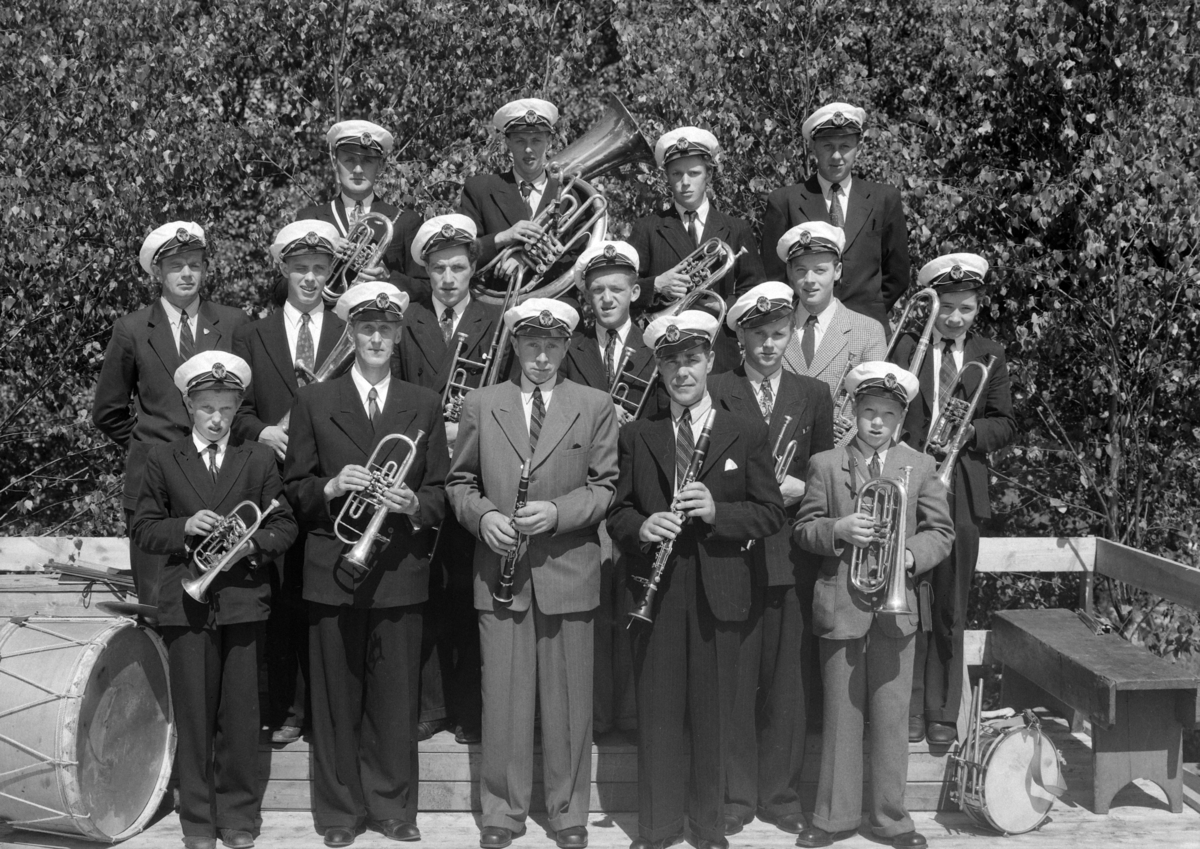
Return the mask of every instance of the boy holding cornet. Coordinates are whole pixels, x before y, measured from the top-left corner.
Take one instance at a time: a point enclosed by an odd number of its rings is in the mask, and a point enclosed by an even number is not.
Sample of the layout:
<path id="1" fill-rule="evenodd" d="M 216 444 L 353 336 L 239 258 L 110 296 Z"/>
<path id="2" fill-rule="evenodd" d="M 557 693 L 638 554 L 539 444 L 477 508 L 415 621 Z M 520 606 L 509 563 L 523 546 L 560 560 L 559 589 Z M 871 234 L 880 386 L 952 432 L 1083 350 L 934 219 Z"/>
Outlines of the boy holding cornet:
<path id="1" fill-rule="evenodd" d="M 260 722 L 258 660 L 270 593 L 268 563 L 287 549 L 296 536 L 296 525 L 282 491 L 282 482 L 270 447 L 230 436 L 230 424 L 251 378 L 249 364 L 227 351 L 204 351 L 186 360 L 173 375 L 193 425 L 189 436 L 151 448 L 132 526 L 134 541 L 143 551 L 168 557 L 158 577 L 158 622 L 168 650 L 172 697 L 177 727 L 176 763 L 179 781 L 181 827 L 187 849 L 213 849 L 218 834 L 227 847 L 249 847 L 260 825 L 261 787 L 257 772 L 257 747 Z M 201 576 L 193 560 L 211 568 Z"/>
<path id="2" fill-rule="evenodd" d="M 870 716 L 870 793 L 867 808 L 872 833 L 906 849 L 926 846 L 904 807 L 909 745 L 904 733 L 910 692 L 917 613 L 912 577 L 931 568 L 948 554 L 954 536 L 943 485 L 938 481 L 933 460 L 894 440 L 907 408 L 919 390 L 917 379 L 896 365 L 873 361 L 854 367 L 845 379 L 854 400 L 857 435 L 849 445 L 820 453 L 811 460 L 795 531 L 800 547 L 820 556 L 820 571 L 814 593 L 813 625 L 818 641 L 824 688 L 824 737 L 816 803 L 811 826 L 798 834 L 797 847 L 830 846 L 838 832 L 855 831 L 861 823 L 864 712 Z"/>

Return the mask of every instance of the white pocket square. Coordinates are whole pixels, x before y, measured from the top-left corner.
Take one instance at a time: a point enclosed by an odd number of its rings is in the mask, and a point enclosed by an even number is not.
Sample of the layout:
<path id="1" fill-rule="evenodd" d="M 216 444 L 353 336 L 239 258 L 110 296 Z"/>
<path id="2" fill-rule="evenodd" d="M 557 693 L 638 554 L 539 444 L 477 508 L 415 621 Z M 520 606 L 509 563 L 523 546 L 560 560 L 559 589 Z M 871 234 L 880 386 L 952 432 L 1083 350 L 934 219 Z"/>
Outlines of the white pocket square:
<path id="1" fill-rule="evenodd" d="M 725 472 L 736 470 L 738 466 L 735 461 L 731 458 L 727 458 L 724 468 Z"/>

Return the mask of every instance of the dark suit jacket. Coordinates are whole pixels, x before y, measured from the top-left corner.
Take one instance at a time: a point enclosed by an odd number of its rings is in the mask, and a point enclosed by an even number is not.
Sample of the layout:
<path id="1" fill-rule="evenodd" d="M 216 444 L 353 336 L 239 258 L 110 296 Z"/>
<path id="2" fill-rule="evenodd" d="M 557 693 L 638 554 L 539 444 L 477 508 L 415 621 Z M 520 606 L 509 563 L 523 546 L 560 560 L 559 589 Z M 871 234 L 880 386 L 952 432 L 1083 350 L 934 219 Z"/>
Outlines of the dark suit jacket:
<path id="1" fill-rule="evenodd" d="M 813 378 L 795 375 L 784 369 L 768 427 L 773 465 L 792 439 L 798 444 L 786 474 L 804 480 L 810 456 L 834 447 L 832 424 L 833 413 L 830 395 L 824 383 Z M 782 528 L 752 549 L 769 586 L 790 586 L 795 584 L 802 570 L 815 573 L 815 562 L 792 542 L 792 525 L 799 510 L 799 503 L 785 508 L 786 520 Z M 757 396 L 748 379 L 743 365 L 733 371 L 709 377 L 709 390 L 717 407 L 748 418 L 762 417 Z M 790 420 L 784 428 L 785 419 L 790 416 Z"/>
<path id="2" fill-rule="evenodd" d="M 307 536 L 303 582 L 305 600 L 328 605 L 348 605 L 358 608 L 396 607 L 422 603 L 428 596 L 430 550 L 445 510 L 444 486 L 449 463 L 439 398 L 429 390 L 392 378 L 379 427 L 374 431 L 349 373 L 335 380 L 301 388 L 292 412 L 284 475 L 285 490 L 300 522 L 306 526 Z M 349 547 L 335 536 L 334 523 L 348 495 L 326 502 L 323 486 L 349 464 L 365 465 L 377 442 L 385 435 L 399 432 L 415 440 L 418 429 L 424 432 L 405 482 L 417 495 L 420 505 L 417 531 L 407 515 L 389 514 L 381 534 L 390 541 L 376 545 L 369 569 L 363 572 L 342 560 Z M 394 443 L 390 453 L 376 461 L 403 463 L 409 448 L 403 443 Z"/>
<path id="3" fill-rule="evenodd" d="M 234 434 L 243 439 L 257 440 L 264 427 L 276 425 L 290 411 L 299 388 L 285 330 L 283 310 L 279 308 L 267 316 L 238 328 L 234 335 L 233 352 L 247 361 L 251 368 L 252 382 L 244 396 L 233 426 Z M 324 310 L 322 329 L 316 346 L 315 363 L 318 369 L 343 334 L 345 323 L 330 310 Z"/>
<path id="4" fill-rule="evenodd" d="M 592 326 L 573 335 L 560 370 L 560 375 L 577 383 L 610 393 L 611 387 L 608 383 L 603 357 L 598 346 L 596 328 Z M 632 354 L 624 372 L 642 380 L 648 380 L 655 371 L 656 364 L 653 351 L 646 346 L 642 337 L 642 331 L 634 324 L 626 340 Z M 656 379 L 651 388 L 651 394 L 642 411 L 641 418 L 652 415 L 669 402 L 665 389 L 660 381 Z M 635 387 L 631 387 L 630 399 L 639 399 L 640 394 Z"/>
<path id="5" fill-rule="evenodd" d="M 297 527 L 290 508 L 282 493 L 282 483 L 272 450 L 260 444 L 231 436 L 215 483 L 189 432 L 180 440 L 151 447 L 131 532 L 138 549 L 169 556 L 158 578 L 158 617 L 160 625 L 202 627 L 266 620 L 269 613 L 270 582 L 265 563 L 282 554 L 296 538 Z M 198 603 L 183 591 L 181 582 L 198 574 L 192 563 L 193 550 L 205 538 L 185 535 L 186 520 L 201 510 L 210 509 L 226 517 L 240 502 L 248 500 L 264 510 L 273 498 L 280 501 L 252 537 L 260 549 L 253 559 L 242 557 L 210 585 L 207 604 Z"/>
<path id="6" fill-rule="evenodd" d="M 716 504 L 716 517 L 713 525 L 690 519 L 675 544 L 672 558 L 698 556 L 700 579 L 713 616 L 722 621 L 745 621 L 749 615 L 754 585 L 754 556 L 746 550 L 746 541 L 770 537 L 784 525 L 783 501 L 774 477 L 767 428 L 759 415 L 756 420 L 718 410 L 714 419 L 709 450 L 697 480 L 708 487 Z M 643 522 L 654 513 L 668 511 L 675 492 L 675 438 L 669 407 L 651 418 L 628 423 L 620 432 L 620 476 L 616 495 L 606 523 L 615 545 L 629 557 L 631 576 L 649 578 L 658 545 L 642 543 L 638 537 Z M 659 592 L 670 592 L 670 565 Z"/>
<path id="7" fill-rule="evenodd" d="M 478 264 L 480 268 L 494 259 L 498 251 L 495 242 L 496 234 L 530 217 L 512 170 L 497 174 L 478 174 L 468 178 L 464 184 L 460 212 L 475 221 L 482 250 Z M 560 182 L 553 177 L 548 177 L 546 186 L 537 209 L 533 211 L 535 217 L 557 193 Z"/>
<path id="8" fill-rule="evenodd" d="M 376 197 L 371 203 L 371 212 L 383 214 L 393 221 L 393 236 L 384 257 L 384 264 L 388 271 L 390 282 L 409 295 L 412 301 L 428 305 L 431 297 L 431 288 L 426 270 L 413 259 L 411 249 L 416 233 L 423 223 L 423 217 L 415 211 L 400 209 Z M 316 219 L 335 224 L 344 237 L 349 231 L 349 223 L 344 205 L 340 194 L 325 203 L 303 208 L 297 212 L 294 220 Z"/>
<path id="9" fill-rule="evenodd" d="M 441 395 L 450 376 L 450 364 L 456 342 L 453 336 L 449 345 L 444 342 L 440 326 L 436 316 L 432 311 L 421 306 L 413 306 L 406 312 L 403 332 L 393 360 L 393 373 L 411 383 L 428 388 Z M 467 333 L 467 338 L 462 354 L 464 358 L 479 362 L 488 353 L 495 333 L 500 325 L 500 308 L 471 299 L 454 333 Z M 443 309 L 440 304 L 435 306 L 439 311 Z M 473 377 L 472 384 L 478 382 Z"/>
<path id="10" fill-rule="evenodd" d="M 176 440 L 191 432 L 192 424 L 179 391 L 173 383 L 174 372 L 182 362 L 165 310 L 157 297 L 152 304 L 116 320 L 104 359 L 94 399 L 92 418 L 98 429 L 127 451 L 123 505 L 130 512 L 136 507 L 147 454 L 152 445 Z M 232 351 L 233 332 L 250 318 L 240 309 L 201 300 L 194 333 L 196 353 L 208 350 Z"/>
<path id="11" fill-rule="evenodd" d="M 847 307 L 874 318 L 887 328 L 887 313 L 910 285 L 910 265 L 906 224 L 900 193 L 894 186 L 866 181 L 856 176 L 852 179 L 845 230 L 846 239 L 841 280 L 833 292 Z M 763 252 L 767 274 L 773 279 L 787 281 L 785 264 L 779 259 L 776 250 L 778 240 L 789 228 L 806 221 L 831 222 L 816 173 L 806 181 L 775 190 L 769 194 L 763 224 Z"/>
<path id="12" fill-rule="evenodd" d="M 865 475 L 856 451 L 848 446 L 816 454 L 809 463 L 806 493 L 793 531 L 801 548 L 820 556 L 820 572 L 814 593 L 813 630 L 816 636 L 837 640 L 857 639 L 867 634 L 875 617 L 873 599 L 850 586 L 850 564 L 854 547 L 835 539 L 833 527 L 840 518 L 854 512 L 858 489 Z M 913 553 L 917 574 L 930 570 L 949 555 L 955 537 L 947 503 L 946 490 L 937 479 L 934 460 L 900 443 L 889 448 L 881 476 L 902 480 L 904 467 L 910 467 L 907 486 L 906 549 Z M 918 609 L 912 576 L 906 576 L 906 598 L 911 614 L 879 614 L 883 632 L 896 638 L 914 633 L 918 624 Z"/>
<path id="13" fill-rule="evenodd" d="M 990 373 L 986 389 L 972 419 L 975 430 L 974 438 L 959 455 L 956 472 L 955 495 L 957 502 L 967 505 L 977 520 L 991 516 L 988 488 L 988 454 L 1009 445 L 1016 438 L 1016 428 L 1011 399 L 1010 382 L 1003 346 L 988 338 L 969 331 L 964 346 L 964 366 L 971 362 L 985 362 L 989 354 L 998 357 Z M 905 440 L 918 450 L 924 450 L 933 408 L 933 357 L 931 352 L 925 357 L 919 376 L 921 392 L 908 409 L 904 425 Z M 892 358 L 894 362 L 908 363 L 916 346 L 916 336 L 906 333 L 898 342 Z M 955 397 L 969 399 L 979 387 L 979 369 L 970 369 L 964 376 L 962 384 Z"/>

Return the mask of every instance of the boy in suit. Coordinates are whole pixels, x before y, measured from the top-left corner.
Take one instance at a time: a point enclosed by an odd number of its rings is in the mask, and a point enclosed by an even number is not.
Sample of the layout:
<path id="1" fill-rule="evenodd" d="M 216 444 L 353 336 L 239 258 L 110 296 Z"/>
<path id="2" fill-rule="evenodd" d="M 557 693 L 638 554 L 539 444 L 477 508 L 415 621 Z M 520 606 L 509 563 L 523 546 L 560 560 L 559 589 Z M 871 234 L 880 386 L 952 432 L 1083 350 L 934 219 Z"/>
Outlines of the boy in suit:
<path id="1" fill-rule="evenodd" d="M 224 351 L 207 351 L 192 356 L 175 371 L 174 380 L 192 420 L 192 432 L 182 439 L 152 447 L 148 455 L 132 531 L 138 547 L 167 559 L 158 577 L 158 624 L 167 647 L 177 732 L 176 762 L 181 822 L 186 849 L 213 849 L 218 833 L 225 846 L 247 849 L 261 825 L 261 789 L 257 756 L 259 724 L 258 650 L 268 612 L 270 584 L 263 567 L 287 549 L 296 536 L 296 525 L 282 491 L 282 483 L 271 449 L 230 435 L 230 428 L 243 391 L 252 382 L 248 363 Z M 249 501 L 266 514 L 255 532 L 240 546 L 228 551 L 232 564 L 209 584 L 204 602 L 183 591 L 182 582 L 193 577 L 192 554 L 242 501 Z M 247 527 L 253 524 L 253 514 L 238 513 Z"/>
<path id="2" fill-rule="evenodd" d="M 783 525 L 783 504 L 770 456 L 767 427 L 759 417 L 747 418 L 716 408 L 706 386 L 713 364 L 712 342 L 718 331 L 717 320 L 704 311 L 691 310 L 653 320 L 644 332 L 645 343 L 654 349 L 671 404 L 655 416 L 625 425 L 620 436 L 621 476 L 607 525 L 616 545 L 631 558 L 630 573 L 648 583 L 659 547 L 671 541 L 673 549 L 651 610 L 652 623 L 634 622 L 634 668 L 638 716 L 639 832 L 630 849 L 661 849 L 676 842 L 688 824 L 699 849 L 725 849 L 724 782 L 729 717 L 737 684 L 738 647 L 752 606 L 754 558 L 746 543 L 775 534 Z M 694 482 L 683 484 L 701 435 L 710 434 L 709 448 Z"/>
<path id="3" fill-rule="evenodd" d="M 741 646 L 733 717 L 730 724 L 726 798 L 726 835 L 738 833 L 755 815 L 786 832 L 797 833 L 805 826 L 799 792 L 807 732 L 808 702 L 812 697 L 817 655 L 810 619 L 817 564 L 794 542 L 790 529 L 805 489 L 804 478 L 810 456 L 832 448 L 832 403 L 826 385 L 816 379 L 783 370 L 783 354 L 793 334 L 793 291 L 781 282 L 764 282 L 742 295 L 729 310 L 726 322 L 736 334 L 745 356 L 743 366 L 711 378 L 710 387 L 717 408 L 766 422 L 787 517 L 784 528 L 754 545 L 757 586 L 753 611 Z M 783 468 L 778 465 L 790 442 L 795 442 L 794 455 Z"/>
<path id="4" fill-rule="evenodd" d="M 132 531 L 134 511 L 138 501 L 147 454 L 153 445 L 182 439 L 192 428 L 191 419 L 172 379 L 179 366 L 198 352 L 218 350 L 230 353 L 235 329 L 250 320 L 241 309 L 219 305 L 200 298 L 207 270 L 205 233 L 197 223 L 174 220 L 155 229 L 145 238 L 139 253 L 139 264 L 161 288 L 160 297 L 151 304 L 116 320 L 105 355 L 93 402 L 92 419 L 97 428 L 126 451 L 123 506 L 130 537 L 130 559 L 139 602 L 154 607 L 158 575 L 166 561 L 137 547 Z"/>
<path id="5" fill-rule="evenodd" d="M 908 442 L 918 450 L 926 450 L 929 428 L 951 397 L 965 403 L 980 389 L 981 369 L 967 365 L 994 359 L 983 394 L 967 427 L 967 438 L 954 467 L 949 504 L 956 530 L 952 554 L 924 576 L 930 587 L 932 622 L 923 624 L 917 636 L 909 737 L 915 743 L 927 734 L 931 743 L 950 744 L 956 737 L 956 723 L 964 684 L 960 651 L 979 545 L 980 523 L 991 515 L 988 487 L 987 455 L 1010 444 L 1016 436 L 1006 358 L 1002 345 L 972 330 L 980 309 L 979 301 L 989 267 L 985 258 L 968 252 L 942 256 L 926 264 L 919 273 L 919 287 L 933 287 L 941 300 L 929 352 L 919 374 L 920 394 L 908 410 L 904 428 Z M 898 341 L 894 356 L 897 361 L 907 362 L 916 346 L 917 338 L 908 333 Z M 963 380 L 950 395 L 960 373 Z"/>
<path id="6" fill-rule="evenodd" d="M 559 300 L 532 298 L 504 313 L 521 369 L 520 378 L 467 393 L 447 492 L 460 523 L 480 539 L 475 548 L 475 605 L 479 613 L 483 671 L 483 723 L 480 783 L 483 811 L 480 847 L 501 849 L 525 831 L 532 789 L 535 703 L 540 703 L 545 800 L 549 823 L 559 849 L 582 849 L 586 844 L 591 782 L 593 622 L 600 586 L 600 543 L 597 528 L 610 503 L 616 482 L 616 417 L 608 395 L 557 376 L 579 314 Z M 496 601 L 502 562 L 513 551 L 512 601 Z M 526 505 L 513 512 L 524 463 L 530 470 Z"/>
<path id="7" fill-rule="evenodd" d="M 814 592 L 813 621 L 819 644 L 824 690 L 824 737 L 816 804 L 811 826 L 799 832 L 797 847 L 828 847 L 839 833 L 858 829 L 862 818 L 862 780 L 864 712 L 870 715 L 870 788 L 868 819 L 874 835 L 904 849 L 921 849 L 927 841 L 916 831 L 904 805 L 909 747 L 904 731 L 910 694 L 917 610 L 912 576 L 930 569 L 948 554 L 954 536 L 944 491 L 931 458 L 895 441 L 906 409 L 919 391 L 916 378 L 893 364 L 868 361 L 847 374 L 847 387 L 854 399 L 857 433 L 850 445 L 817 454 L 809 463 L 806 491 L 793 532 L 802 548 L 820 557 L 820 572 Z M 878 531 L 868 504 L 857 510 L 856 497 L 867 481 L 881 477 L 897 481 L 907 493 L 903 562 L 890 567 L 904 569 L 904 608 L 900 613 L 876 610 L 882 591 L 868 594 L 857 589 L 850 575 L 854 550 L 874 556 L 880 549 L 872 544 Z"/>

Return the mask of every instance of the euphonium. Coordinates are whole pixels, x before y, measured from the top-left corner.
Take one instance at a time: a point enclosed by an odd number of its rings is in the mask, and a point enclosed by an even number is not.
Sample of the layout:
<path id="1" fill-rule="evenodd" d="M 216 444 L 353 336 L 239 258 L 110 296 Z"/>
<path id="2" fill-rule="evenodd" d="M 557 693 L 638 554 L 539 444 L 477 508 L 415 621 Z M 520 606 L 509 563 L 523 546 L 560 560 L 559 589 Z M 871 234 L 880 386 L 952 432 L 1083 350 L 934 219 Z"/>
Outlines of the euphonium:
<path id="1" fill-rule="evenodd" d="M 989 355 L 985 364 L 976 361 L 965 364 L 957 375 L 948 399 L 931 426 L 925 447 L 926 453 L 945 454 L 938 467 L 938 478 L 948 490 L 953 487 L 955 463 L 965 444 L 971 421 L 986 389 L 991 370 L 996 360 L 995 355 Z M 980 382 L 969 402 L 952 396 L 962 383 L 965 374 L 972 368 L 980 370 Z"/>
<path id="2" fill-rule="evenodd" d="M 928 300 L 930 309 L 917 342 L 916 348 L 907 364 L 899 364 L 913 375 L 919 377 L 921 367 L 932 339 L 935 323 L 940 310 L 940 300 L 934 288 L 926 288 L 917 292 L 909 298 L 900 316 L 887 349 L 882 359 L 889 360 L 901 337 L 906 331 L 906 325 L 913 314 L 914 306 L 921 300 Z"/>
<path id="3" fill-rule="evenodd" d="M 341 374 L 344 368 L 353 358 L 355 346 L 351 324 L 348 323 L 338 340 L 315 372 L 309 370 L 303 365 L 297 362 L 294 367 L 300 377 L 304 378 L 304 385 L 325 382 Z M 279 422 L 277 426 L 287 432 L 290 422 L 290 409 Z"/>
<path id="4" fill-rule="evenodd" d="M 348 275 L 381 263 L 393 237 L 394 221 L 381 213 L 373 212 L 361 217 L 347 233 L 346 244 L 335 257 L 323 290 L 323 298 L 327 306 L 332 307 L 348 287 Z M 383 233 L 377 233 L 371 222 L 379 224 Z"/>
<path id="5" fill-rule="evenodd" d="M 913 613 L 906 599 L 906 555 L 907 487 L 911 467 L 904 467 L 902 480 L 879 477 L 868 480 L 859 491 L 856 502 L 856 512 L 870 514 L 874 521 L 873 539 L 865 548 L 853 547 L 850 570 L 850 580 L 853 587 L 864 594 L 873 595 L 882 591 L 884 596 L 875 603 L 874 610 L 878 613 L 902 615 Z"/>
<path id="6" fill-rule="evenodd" d="M 274 498 L 265 510 L 260 510 L 254 502 L 247 500 L 240 503 L 213 528 L 193 553 L 193 561 L 201 574 L 195 578 L 183 580 L 182 585 L 186 593 L 201 604 L 206 602 L 208 588 L 218 575 L 225 571 L 237 561 L 240 552 L 259 528 L 263 520 L 280 503 Z M 240 514 L 244 511 L 248 514 L 244 517 Z"/>
<path id="7" fill-rule="evenodd" d="M 783 423 L 775 445 L 772 451 L 772 455 L 776 460 L 775 477 L 778 484 L 782 484 L 792 461 L 798 448 L 797 439 L 790 440 L 781 455 L 780 445 L 793 417 L 789 415 L 784 417 Z"/>
<path id="8" fill-rule="evenodd" d="M 675 315 L 683 310 L 675 308 L 696 291 L 709 289 L 726 276 L 733 268 L 738 258 L 747 252 L 744 246 L 735 253 L 727 243 L 715 237 L 705 241 L 675 267 L 678 272 L 689 278 L 688 289 L 684 296 L 668 305 L 649 314 L 651 320 L 667 315 Z"/>
<path id="9" fill-rule="evenodd" d="M 377 542 L 388 542 L 380 533 L 389 511 L 384 501 L 384 493 L 398 483 L 403 482 L 417 456 L 417 444 L 425 433 L 419 429 L 414 440 L 403 434 L 395 433 L 383 437 L 373 450 L 366 465 L 372 481 L 365 489 L 351 492 L 344 503 L 333 526 L 338 539 L 353 547 L 344 557 L 347 562 L 362 570 L 368 569 L 373 548 Z M 401 440 L 410 448 L 402 464 L 391 460 L 380 466 L 379 459 L 391 452 L 390 444 Z M 369 511 L 373 511 L 365 527 L 360 529 L 358 522 Z"/>

